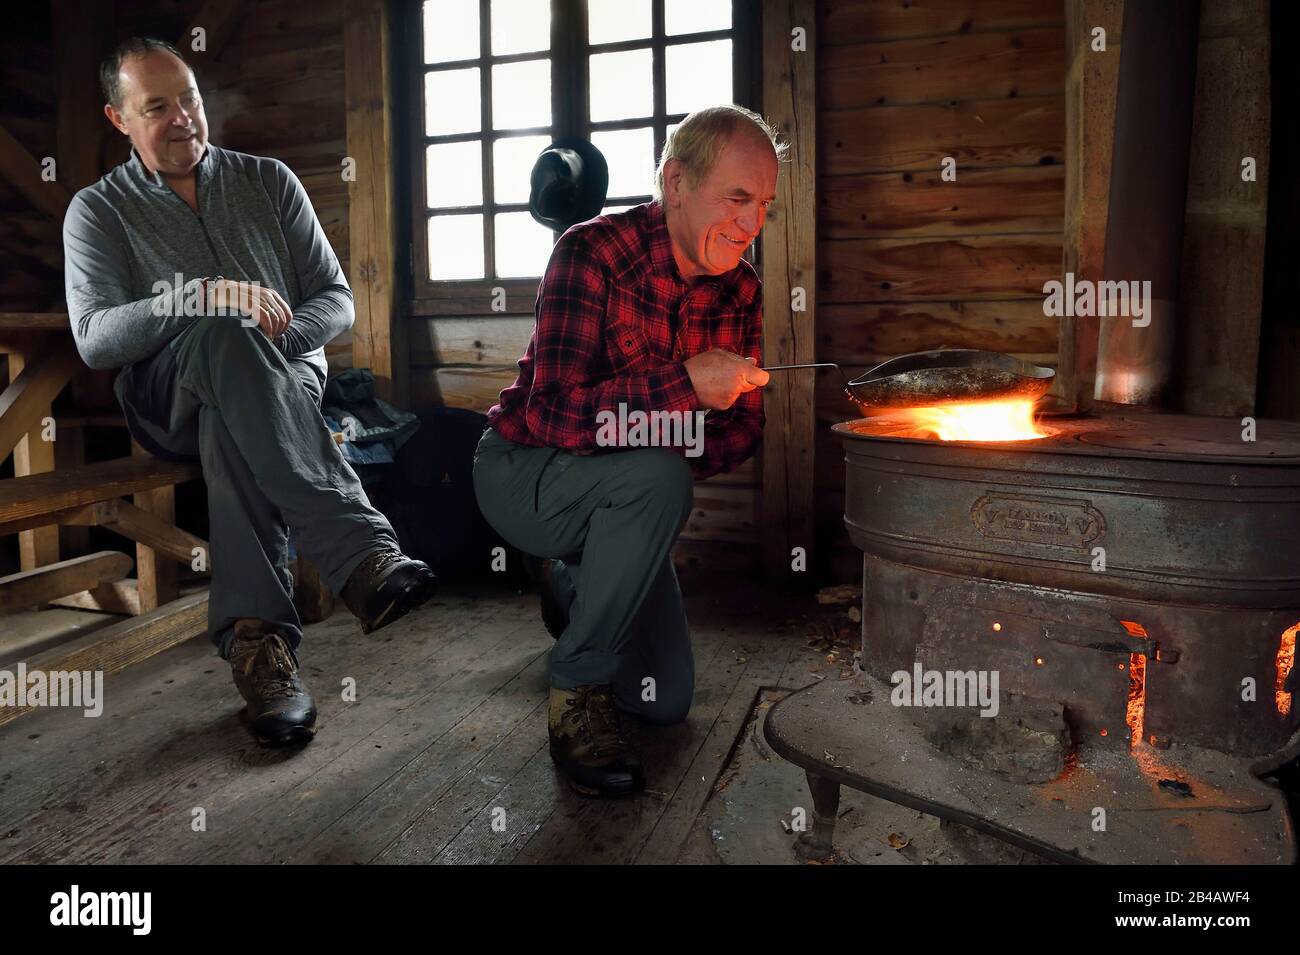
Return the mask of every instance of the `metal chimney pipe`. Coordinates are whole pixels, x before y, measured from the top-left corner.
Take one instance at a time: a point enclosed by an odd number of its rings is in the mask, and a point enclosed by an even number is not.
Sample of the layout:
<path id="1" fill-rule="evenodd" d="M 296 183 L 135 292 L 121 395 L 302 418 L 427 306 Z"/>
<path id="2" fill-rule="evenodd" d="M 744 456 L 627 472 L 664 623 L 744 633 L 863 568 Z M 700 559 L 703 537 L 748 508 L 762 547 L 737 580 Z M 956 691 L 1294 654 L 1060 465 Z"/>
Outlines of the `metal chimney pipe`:
<path id="1" fill-rule="evenodd" d="M 1137 283 L 1137 290 L 1150 289 L 1143 317 L 1134 319 L 1131 299 L 1129 314 L 1100 317 L 1094 399 L 1114 403 L 1160 407 L 1165 403 L 1171 381 L 1192 123 L 1200 0 L 1128 0 L 1124 5 L 1103 281 Z M 1099 310 L 1104 290 L 1114 286 L 1101 285 L 1097 294 Z"/>

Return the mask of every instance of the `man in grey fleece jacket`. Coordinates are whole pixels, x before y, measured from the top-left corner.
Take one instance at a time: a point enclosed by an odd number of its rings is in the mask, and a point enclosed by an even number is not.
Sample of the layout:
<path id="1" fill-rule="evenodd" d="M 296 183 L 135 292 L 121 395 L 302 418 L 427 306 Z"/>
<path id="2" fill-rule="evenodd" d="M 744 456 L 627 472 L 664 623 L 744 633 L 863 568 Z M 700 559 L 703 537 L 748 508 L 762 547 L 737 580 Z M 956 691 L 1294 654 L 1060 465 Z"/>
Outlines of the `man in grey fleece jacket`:
<path id="1" fill-rule="evenodd" d="M 432 597 L 435 581 L 427 566 L 402 556 L 389 523 L 373 508 L 318 412 L 327 372 L 323 345 L 352 325 L 354 299 L 299 180 L 281 161 L 225 150 L 207 142 L 207 125 L 194 76 L 175 48 L 159 40 L 131 39 L 119 48 L 100 69 L 107 116 L 132 141 L 132 158 L 74 196 L 64 222 L 66 299 L 80 356 L 93 368 L 122 368 L 114 386 L 134 438 L 157 456 L 200 459 L 209 493 L 212 578 L 208 629 L 248 705 L 251 729 L 264 744 L 305 741 L 314 735 L 315 705 L 299 673 L 296 650 L 303 634 L 293 603 L 287 533 L 370 632 Z"/>

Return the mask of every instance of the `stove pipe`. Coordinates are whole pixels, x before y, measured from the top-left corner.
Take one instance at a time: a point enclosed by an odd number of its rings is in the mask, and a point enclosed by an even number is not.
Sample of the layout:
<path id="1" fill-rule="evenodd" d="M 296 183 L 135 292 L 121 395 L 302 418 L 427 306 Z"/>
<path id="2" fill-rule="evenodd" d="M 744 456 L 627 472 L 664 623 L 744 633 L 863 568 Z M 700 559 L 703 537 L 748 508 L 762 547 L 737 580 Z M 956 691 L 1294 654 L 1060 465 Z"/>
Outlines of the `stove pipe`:
<path id="1" fill-rule="evenodd" d="M 1130 0 L 1124 5 L 1103 276 L 1104 281 L 1126 283 L 1130 292 L 1127 314 L 1100 317 L 1095 388 L 1095 400 L 1129 405 L 1164 406 L 1171 383 L 1193 108 L 1200 0 L 1163 3 Z M 1136 317 L 1131 291 L 1142 293 L 1149 289 L 1142 317 Z M 1099 313 L 1105 291 L 1116 286 L 1103 284 L 1097 291 Z"/>

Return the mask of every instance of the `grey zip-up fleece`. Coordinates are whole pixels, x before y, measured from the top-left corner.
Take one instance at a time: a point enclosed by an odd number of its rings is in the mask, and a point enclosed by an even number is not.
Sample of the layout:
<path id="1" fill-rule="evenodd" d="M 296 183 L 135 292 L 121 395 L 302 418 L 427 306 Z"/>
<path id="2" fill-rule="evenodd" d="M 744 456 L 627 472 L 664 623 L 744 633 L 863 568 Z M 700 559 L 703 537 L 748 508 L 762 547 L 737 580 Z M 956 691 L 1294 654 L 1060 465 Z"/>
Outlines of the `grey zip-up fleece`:
<path id="1" fill-rule="evenodd" d="M 73 334 L 82 359 L 92 368 L 119 368 L 151 357 L 201 316 L 184 314 L 186 301 L 200 301 L 195 284 L 205 276 L 257 282 L 280 293 L 293 311 L 292 325 L 275 343 L 286 357 L 309 361 L 326 380 L 325 344 L 353 324 L 353 295 L 299 180 L 282 161 L 228 150 L 209 144 L 196 169 L 197 213 L 157 175 L 149 172 L 134 149 L 127 161 L 75 195 L 64 218 L 65 288 Z M 167 282 L 171 291 L 159 293 L 154 284 Z M 174 288 L 178 272 L 183 284 Z"/>

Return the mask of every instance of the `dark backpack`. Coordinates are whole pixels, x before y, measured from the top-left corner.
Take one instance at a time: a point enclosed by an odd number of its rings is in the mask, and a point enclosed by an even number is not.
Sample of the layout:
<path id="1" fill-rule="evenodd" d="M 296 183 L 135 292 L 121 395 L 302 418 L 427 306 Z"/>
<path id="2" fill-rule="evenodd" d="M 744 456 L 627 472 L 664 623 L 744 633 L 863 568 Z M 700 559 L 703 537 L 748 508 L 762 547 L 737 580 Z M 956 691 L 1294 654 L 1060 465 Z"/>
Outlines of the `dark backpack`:
<path id="1" fill-rule="evenodd" d="M 406 555 L 427 562 L 440 577 L 493 577 L 522 587 L 527 578 L 519 552 L 503 541 L 483 518 L 476 500 L 472 477 L 474 452 L 486 426 L 486 417 L 481 413 L 459 408 L 437 408 L 419 415 L 420 427 L 398 452 L 388 488 L 388 514 Z M 506 548 L 506 573 L 496 574 L 492 572 L 493 548 Z"/>

